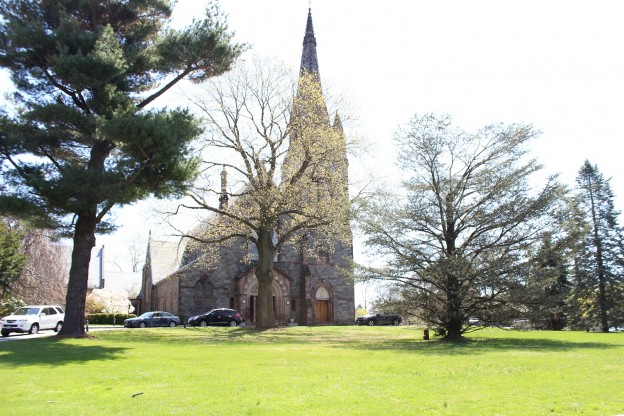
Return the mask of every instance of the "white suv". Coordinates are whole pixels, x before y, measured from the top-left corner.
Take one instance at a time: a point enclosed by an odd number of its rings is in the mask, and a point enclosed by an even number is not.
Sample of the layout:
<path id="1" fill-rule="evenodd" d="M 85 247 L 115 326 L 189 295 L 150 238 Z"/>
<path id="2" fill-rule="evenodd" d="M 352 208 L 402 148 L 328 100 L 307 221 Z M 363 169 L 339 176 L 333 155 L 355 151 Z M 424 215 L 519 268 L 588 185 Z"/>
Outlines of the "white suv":
<path id="1" fill-rule="evenodd" d="M 34 305 L 21 307 L 10 315 L 5 317 L 0 320 L 1 328 L 1 335 L 6 338 L 12 332 L 36 334 L 39 330 L 48 329 L 52 329 L 56 332 L 60 331 L 62 327 L 64 319 L 64 311 L 60 306 L 50 305 Z"/>

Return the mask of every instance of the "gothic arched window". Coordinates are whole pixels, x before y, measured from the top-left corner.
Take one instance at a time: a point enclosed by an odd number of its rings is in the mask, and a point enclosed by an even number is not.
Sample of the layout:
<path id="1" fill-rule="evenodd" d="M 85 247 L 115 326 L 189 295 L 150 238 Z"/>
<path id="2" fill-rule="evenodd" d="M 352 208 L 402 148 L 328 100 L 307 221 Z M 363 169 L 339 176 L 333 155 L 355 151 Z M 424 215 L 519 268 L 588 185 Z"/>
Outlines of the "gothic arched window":
<path id="1" fill-rule="evenodd" d="M 212 289 L 210 282 L 206 278 L 198 281 L 195 285 L 194 292 L 194 303 L 195 309 L 207 309 L 211 307 Z"/>

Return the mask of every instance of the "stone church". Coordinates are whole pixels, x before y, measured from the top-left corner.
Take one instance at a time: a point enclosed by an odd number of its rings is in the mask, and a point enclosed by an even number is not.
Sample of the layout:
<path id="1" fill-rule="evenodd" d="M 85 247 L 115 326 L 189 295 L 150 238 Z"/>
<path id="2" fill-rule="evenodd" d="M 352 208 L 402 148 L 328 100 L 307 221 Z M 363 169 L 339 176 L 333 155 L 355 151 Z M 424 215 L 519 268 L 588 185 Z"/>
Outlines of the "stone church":
<path id="1" fill-rule="evenodd" d="M 230 245 L 220 248 L 218 263 L 207 268 L 196 261 L 197 255 L 186 244 L 184 239 L 176 242 L 155 241 L 150 237 L 145 265 L 143 270 L 141 290 L 137 300 L 138 313 L 154 310 L 164 310 L 178 315 L 183 319 L 202 313 L 212 308 L 230 308 L 237 309 L 247 324 L 254 324 L 256 316 L 256 302 L 258 285 L 253 262 L 244 261 L 250 250 L 243 245 Z M 273 304 L 276 324 L 293 323 L 303 325 L 334 324 L 352 324 L 354 320 L 354 284 L 339 271 L 348 267 L 353 257 L 352 244 L 345 245 L 337 244 L 333 252 L 309 257 L 299 247 L 285 246 L 273 262 Z M 309 10 L 303 44 L 301 71 L 319 75 L 316 43 L 311 14 Z M 333 127 L 343 129 L 337 116 Z"/>

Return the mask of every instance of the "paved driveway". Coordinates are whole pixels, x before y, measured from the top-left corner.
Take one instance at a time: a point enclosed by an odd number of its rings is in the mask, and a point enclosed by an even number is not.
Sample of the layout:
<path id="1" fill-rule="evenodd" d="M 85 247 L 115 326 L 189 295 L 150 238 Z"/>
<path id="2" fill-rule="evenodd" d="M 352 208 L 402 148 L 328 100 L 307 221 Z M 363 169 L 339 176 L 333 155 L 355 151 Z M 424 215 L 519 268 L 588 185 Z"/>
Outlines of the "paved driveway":
<path id="1" fill-rule="evenodd" d="M 39 338 L 50 337 L 56 335 L 56 332 L 49 330 L 44 330 L 34 335 L 18 333 L 12 333 L 7 337 L 0 337 L 0 342 L 4 342 L 22 340 L 34 339 Z M 122 326 L 119 325 L 115 326 L 89 326 L 89 332 L 94 332 L 108 330 L 120 330 L 125 328 Z"/>

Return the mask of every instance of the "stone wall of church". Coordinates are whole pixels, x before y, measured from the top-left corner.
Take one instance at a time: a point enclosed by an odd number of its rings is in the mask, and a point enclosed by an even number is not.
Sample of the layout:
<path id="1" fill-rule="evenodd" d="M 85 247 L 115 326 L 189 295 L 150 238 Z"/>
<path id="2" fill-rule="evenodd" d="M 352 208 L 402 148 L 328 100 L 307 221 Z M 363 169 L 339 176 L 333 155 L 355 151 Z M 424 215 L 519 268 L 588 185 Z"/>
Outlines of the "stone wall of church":
<path id="1" fill-rule="evenodd" d="M 240 309 L 237 290 L 236 277 L 251 269 L 252 265 L 243 263 L 241 260 L 247 252 L 242 244 L 233 244 L 224 247 L 220 250 L 218 259 L 214 264 L 208 265 L 201 258 L 191 264 L 187 265 L 181 273 L 180 288 L 180 301 L 179 314 L 185 318 L 205 312 L 213 308 L 229 308 Z"/>
<path id="2" fill-rule="evenodd" d="M 353 283 L 339 272 L 338 267 L 349 267 L 345 258 L 352 258 L 352 248 L 339 245 L 334 252 L 314 258 L 306 258 L 294 247 L 284 247 L 274 267 L 290 279 L 290 289 L 286 317 L 301 325 L 330 324 L 352 324 L 354 320 L 354 290 Z M 250 311 L 245 309 L 251 306 L 244 293 L 238 293 L 238 278 L 252 271 L 255 265 L 241 261 L 247 253 L 246 245 L 239 243 L 222 247 L 218 260 L 209 266 L 200 259 L 187 265 L 173 276 L 165 279 L 155 285 L 154 298 L 159 308 L 177 314 L 184 320 L 191 316 L 203 313 L 213 308 L 234 308 L 250 316 Z M 323 317 L 317 317 L 319 300 L 314 297 L 322 286 L 329 295 L 327 315 Z"/>
<path id="3" fill-rule="evenodd" d="M 353 259 L 353 252 L 352 245 L 346 246 L 339 243 L 334 252 L 329 255 L 330 264 L 336 265 L 331 272 L 332 278 L 333 294 L 335 298 L 335 307 L 334 316 L 336 323 L 343 324 L 353 324 L 355 319 L 354 283 L 349 273 L 344 273 L 352 267 L 350 263 Z M 341 270 L 336 269 L 341 268 Z"/>
<path id="4" fill-rule="evenodd" d="M 344 275 L 339 269 L 350 267 L 349 260 L 353 258 L 352 247 L 337 244 L 334 252 L 320 255 L 316 257 L 310 257 L 302 256 L 299 249 L 289 246 L 284 248 L 280 254 L 276 267 L 292 278 L 291 291 L 291 296 L 294 301 L 295 307 L 291 313 L 297 323 L 304 325 L 311 325 L 324 323 L 337 324 L 352 324 L 354 320 L 354 286 L 352 280 Z M 316 293 L 319 287 L 324 287 L 331 295 L 327 320 L 317 315 L 318 312 L 315 307 Z"/>

